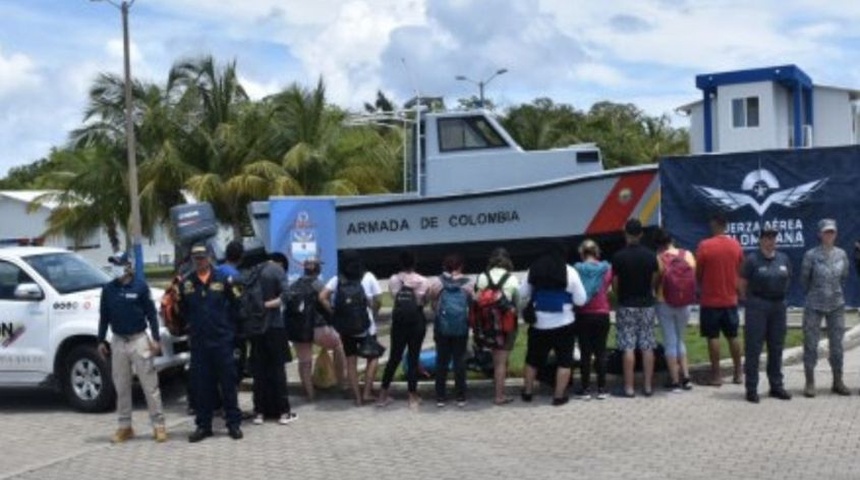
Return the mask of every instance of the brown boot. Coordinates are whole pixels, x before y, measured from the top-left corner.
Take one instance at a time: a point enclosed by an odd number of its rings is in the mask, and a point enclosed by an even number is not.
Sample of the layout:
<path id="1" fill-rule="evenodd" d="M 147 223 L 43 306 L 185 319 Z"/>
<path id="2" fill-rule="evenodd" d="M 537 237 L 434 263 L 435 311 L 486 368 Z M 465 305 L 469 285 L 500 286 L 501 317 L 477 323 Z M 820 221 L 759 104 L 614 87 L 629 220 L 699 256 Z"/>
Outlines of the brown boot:
<path id="1" fill-rule="evenodd" d="M 813 398 L 816 396 L 816 392 L 814 376 L 814 371 L 810 370 L 805 370 L 805 376 L 806 380 L 805 387 L 803 393 L 805 397 L 809 398 Z"/>
<path id="2" fill-rule="evenodd" d="M 154 428 L 153 435 L 155 442 L 161 443 L 166 442 L 168 438 L 165 425 L 159 425 Z"/>
<path id="3" fill-rule="evenodd" d="M 134 430 L 130 427 L 119 427 L 116 431 L 112 437 L 111 442 L 116 444 L 124 442 L 134 437 Z"/>
<path id="4" fill-rule="evenodd" d="M 843 382 L 842 376 L 842 372 L 833 372 L 833 384 L 831 390 L 835 394 L 843 396 L 850 396 L 850 391 Z"/>

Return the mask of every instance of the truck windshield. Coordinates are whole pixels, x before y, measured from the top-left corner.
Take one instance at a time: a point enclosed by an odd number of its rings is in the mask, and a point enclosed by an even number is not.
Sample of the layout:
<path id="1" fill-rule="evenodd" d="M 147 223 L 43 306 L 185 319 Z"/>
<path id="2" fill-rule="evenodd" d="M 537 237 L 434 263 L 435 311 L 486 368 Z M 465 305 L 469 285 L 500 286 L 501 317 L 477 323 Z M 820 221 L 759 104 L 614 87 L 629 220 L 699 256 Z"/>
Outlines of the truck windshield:
<path id="1" fill-rule="evenodd" d="M 111 279 L 106 273 L 93 266 L 79 256 L 73 253 L 51 253 L 26 257 L 23 259 L 40 274 L 58 293 L 65 294 L 101 287 Z"/>

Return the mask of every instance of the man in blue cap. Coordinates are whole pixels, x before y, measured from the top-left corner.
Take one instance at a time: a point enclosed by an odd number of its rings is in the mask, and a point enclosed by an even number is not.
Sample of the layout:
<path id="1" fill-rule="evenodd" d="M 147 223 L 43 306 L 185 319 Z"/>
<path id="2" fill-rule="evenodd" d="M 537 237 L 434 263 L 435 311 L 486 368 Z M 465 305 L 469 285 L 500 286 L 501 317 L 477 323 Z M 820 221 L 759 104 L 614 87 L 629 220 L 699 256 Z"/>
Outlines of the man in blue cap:
<path id="1" fill-rule="evenodd" d="M 238 403 L 236 362 L 233 355 L 236 330 L 235 310 L 238 294 L 235 290 L 232 281 L 228 276 L 212 267 L 206 245 L 199 243 L 192 246 L 191 253 L 194 270 L 183 277 L 179 286 L 179 309 L 188 322 L 191 339 L 191 378 L 198 396 L 195 421 L 196 429 L 189 437 L 189 442 L 198 442 L 213 435 L 212 424 L 214 404 L 217 400 L 212 393 L 220 389 L 229 437 L 238 440 L 244 437 L 240 427 L 242 418 Z"/>
<path id="2" fill-rule="evenodd" d="M 98 350 L 103 357 L 110 355 L 112 378 L 117 395 L 117 410 L 119 418 L 119 427 L 111 439 L 113 443 L 121 443 L 133 437 L 132 420 L 132 380 L 135 372 L 138 376 L 144 393 L 154 431 L 154 439 L 158 442 L 165 442 L 167 438 L 157 373 L 153 363 L 154 357 L 160 353 L 160 340 L 158 319 L 149 287 L 145 282 L 135 277 L 131 260 L 125 252 L 118 252 L 109 258 L 113 280 L 107 283 L 103 288 L 101 297 L 98 336 Z M 108 326 L 113 335 L 109 346 L 106 340 Z M 151 332 L 151 338 L 147 334 L 147 325 Z"/>

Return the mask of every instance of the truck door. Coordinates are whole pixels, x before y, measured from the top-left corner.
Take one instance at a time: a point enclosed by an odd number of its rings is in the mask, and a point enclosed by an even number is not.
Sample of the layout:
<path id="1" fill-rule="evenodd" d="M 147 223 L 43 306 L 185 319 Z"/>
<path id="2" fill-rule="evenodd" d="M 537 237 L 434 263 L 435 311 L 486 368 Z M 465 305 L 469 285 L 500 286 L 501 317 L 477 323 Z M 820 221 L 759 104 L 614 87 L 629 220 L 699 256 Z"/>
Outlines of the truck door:
<path id="1" fill-rule="evenodd" d="M 40 298 L 25 299 L 16 297 L 15 292 L 20 284 L 36 284 L 35 280 L 14 263 L 0 260 L 0 370 L 13 383 L 18 381 L 27 382 L 50 371 L 52 367 L 48 364 L 49 326 L 49 309 L 43 293 Z M 44 287 L 39 287 L 44 293 Z"/>

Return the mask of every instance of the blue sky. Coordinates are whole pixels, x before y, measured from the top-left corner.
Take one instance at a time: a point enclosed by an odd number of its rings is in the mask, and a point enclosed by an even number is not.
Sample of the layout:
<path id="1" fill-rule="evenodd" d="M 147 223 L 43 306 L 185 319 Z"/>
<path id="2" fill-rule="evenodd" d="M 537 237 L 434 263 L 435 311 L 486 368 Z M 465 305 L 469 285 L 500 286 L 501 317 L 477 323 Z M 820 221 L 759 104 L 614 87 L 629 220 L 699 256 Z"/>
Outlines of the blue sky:
<path id="1" fill-rule="evenodd" d="M 236 59 L 242 83 L 255 99 L 297 82 L 310 87 L 322 75 L 332 102 L 354 109 L 374 99 L 377 88 L 401 102 L 420 92 L 424 95 L 444 96 L 451 106 L 459 98 L 477 94 L 477 86 L 453 79 L 459 74 L 479 81 L 502 67 L 510 70 L 487 85 L 486 95 L 502 108 L 545 96 L 585 109 L 596 101 L 633 102 L 651 114 L 669 113 L 678 126 L 686 123 L 672 112 L 675 107 L 698 98 L 693 76 L 701 73 L 793 63 L 805 70 L 815 83 L 860 89 L 860 2 L 828 0 L 612 0 L 256 0 L 137 0 L 131 9 L 132 69 L 135 76 L 163 84 L 171 64 L 180 59 L 208 54 L 223 62 Z M 85 0 L 0 0 L 0 173 L 45 156 L 51 147 L 64 144 L 68 131 L 80 125 L 88 87 L 99 72 L 122 72 L 122 41 L 119 11 L 108 3 Z"/>

